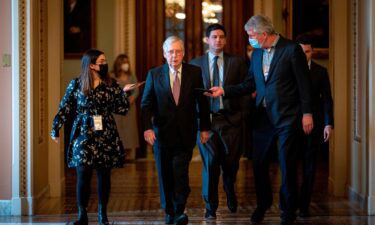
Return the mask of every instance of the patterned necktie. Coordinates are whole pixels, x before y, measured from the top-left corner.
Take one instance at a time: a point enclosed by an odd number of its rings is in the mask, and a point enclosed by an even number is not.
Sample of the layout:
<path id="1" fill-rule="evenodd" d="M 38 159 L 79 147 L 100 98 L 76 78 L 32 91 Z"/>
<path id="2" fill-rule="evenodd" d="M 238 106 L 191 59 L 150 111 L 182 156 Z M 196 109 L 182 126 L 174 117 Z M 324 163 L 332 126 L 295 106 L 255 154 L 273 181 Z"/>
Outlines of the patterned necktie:
<path id="1" fill-rule="evenodd" d="M 220 86 L 219 74 L 218 63 L 217 65 L 218 56 L 216 56 L 214 57 L 213 66 L 213 81 L 212 86 Z M 211 112 L 217 113 L 220 109 L 220 98 L 218 97 L 214 98 L 211 98 Z"/>
<path id="2" fill-rule="evenodd" d="M 172 91 L 173 95 L 176 105 L 178 105 L 179 98 L 180 94 L 180 80 L 178 76 L 178 71 L 174 71 L 173 74 L 174 72 L 175 79 L 173 83 L 173 87 Z"/>

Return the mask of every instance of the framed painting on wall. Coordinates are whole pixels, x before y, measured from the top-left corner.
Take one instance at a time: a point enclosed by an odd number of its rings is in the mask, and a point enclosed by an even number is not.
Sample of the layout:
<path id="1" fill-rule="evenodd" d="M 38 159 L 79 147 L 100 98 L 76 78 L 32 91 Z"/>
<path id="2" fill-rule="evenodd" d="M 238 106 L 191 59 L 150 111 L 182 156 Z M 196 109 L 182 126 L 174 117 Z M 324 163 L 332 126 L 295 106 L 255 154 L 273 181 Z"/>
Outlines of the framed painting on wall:
<path id="1" fill-rule="evenodd" d="M 329 38 L 329 0 L 293 0 L 293 14 L 292 18 L 293 22 L 292 26 L 293 40 L 294 40 L 300 35 L 304 35 L 309 36 L 312 42 L 314 49 L 314 58 L 328 58 Z"/>
<path id="2" fill-rule="evenodd" d="M 81 58 L 84 52 L 89 49 L 95 47 L 96 43 L 96 32 L 95 27 L 96 23 L 95 8 L 95 0 L 64 0 L 64 58 L 68 59 L 71 58 Z"/>

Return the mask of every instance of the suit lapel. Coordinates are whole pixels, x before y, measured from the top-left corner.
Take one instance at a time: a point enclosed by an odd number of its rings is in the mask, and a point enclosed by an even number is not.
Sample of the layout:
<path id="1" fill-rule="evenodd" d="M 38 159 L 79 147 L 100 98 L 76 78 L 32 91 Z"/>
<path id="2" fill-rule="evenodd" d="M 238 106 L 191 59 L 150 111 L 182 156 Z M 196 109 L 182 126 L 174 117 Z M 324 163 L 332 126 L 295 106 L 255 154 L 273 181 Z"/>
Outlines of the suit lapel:
<path id="1" fill-rule="evenodd" d="M 280 36 L 278 42 L 275 47 L 275 50 L 269 70 L 267 81 L 270 80 L 276 65 L 285 49 L 286 48 L 282 48 L 283 44 L 284 46 L 284 40 L 282 36 Z"/>
<path id="2" fill-rule="evenodd" d="M 162 73 L 160 77 L 160 81 L 161 85 L 166 91 L 171 101 L 174 102 L 174 101 L 170 84 L 169 72 L 169 68 L 168 64 L 164 64 L 163 66 Z"/>
<path id="3" fill-rule="evenodd" d="M 210 73 L 209 71 L 208 54 L 205 54 L 203 58 L 202 59 L 202 72 L 204 84 L 207 89 L 211 87 Z"/>
<path id="4" fill-rule="evenodd" d="M 309 74 L 312 82 L 312 84 L 313 90 L 314 88 L 319 86 L 320 74 L 321 73 L 317 72 L 317 68 L 316 64 L 312 61 L 311 62 L 309 73 L 310 72 Z"/>
<path id="5" fill-rule="evenodd" d="M 316 64 L 312 61 L 311 60 L 310 69 L 311 73 L 314 74 L 315 74 L 316 68 Z"/>
<path id="6" fill-rule="evenodd" d="M 262 83 L 265 84 L 265 82 L 263 70 L 263 50 L 261 49 L 257 50 L 255 51 L 257 52 L 254 52 L 252 60 L 254 60 L 254 63 L 252 65 L 256 66 L 255 67 L 253 70 L 254 74 L 257 74 L 259 77 L 259 81 L 260 79 Z"/>
<path id="7" fill-rule="evenodd" d="M 186 93 L 188 93 L 187 89 L 189 88 L 189 81 L 190 83 L 191 79 L 189 79 L 189 72 L 184 63 L 182 64 L 181 77 L 181 85 L 179 99 L 179 105 L 181 105 L 182 104 Z"/>

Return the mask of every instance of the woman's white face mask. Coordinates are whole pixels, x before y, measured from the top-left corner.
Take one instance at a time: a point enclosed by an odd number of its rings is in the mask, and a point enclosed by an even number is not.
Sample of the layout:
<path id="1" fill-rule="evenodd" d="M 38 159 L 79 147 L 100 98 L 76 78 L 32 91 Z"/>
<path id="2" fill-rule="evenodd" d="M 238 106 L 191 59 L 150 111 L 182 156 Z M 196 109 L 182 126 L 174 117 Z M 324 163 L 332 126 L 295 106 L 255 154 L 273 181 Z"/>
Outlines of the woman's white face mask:
<path id="1" fill-rule="evenodd" d="M 125 63 L 121 65 L 121 69 L 125 72 L 128 72 L 129 71 L 129 67 L 130 67 L 128 63 Z"/>

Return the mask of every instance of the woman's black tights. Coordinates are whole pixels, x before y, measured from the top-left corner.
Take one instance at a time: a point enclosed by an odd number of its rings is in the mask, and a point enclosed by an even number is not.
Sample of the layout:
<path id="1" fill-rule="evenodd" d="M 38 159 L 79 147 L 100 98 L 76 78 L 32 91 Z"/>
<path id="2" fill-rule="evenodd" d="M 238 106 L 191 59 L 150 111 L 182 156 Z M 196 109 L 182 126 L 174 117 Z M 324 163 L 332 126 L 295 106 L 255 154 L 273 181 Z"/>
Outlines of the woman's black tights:
<path id="1" fill-rule="evenodd" d="M 91 179 L 93 171 L 93 168 L 83 167 L 76 167 L 77 177 L 77 184 L 76 188 L 77 200 L 77 204 L 82 207 L 87 208 L 91 190 Z M 97 180 L 97 188 L 99 204 L 103 206 L 107 205 L 109 197 L 111 185 L 111 179 L 110 181 L 111 173 L 111 168 L 96 168 Z"/>

